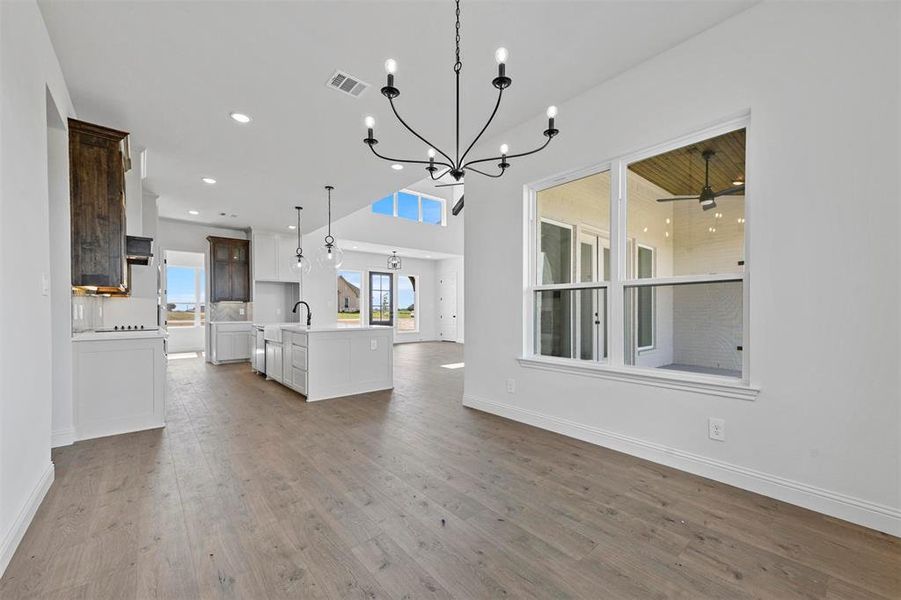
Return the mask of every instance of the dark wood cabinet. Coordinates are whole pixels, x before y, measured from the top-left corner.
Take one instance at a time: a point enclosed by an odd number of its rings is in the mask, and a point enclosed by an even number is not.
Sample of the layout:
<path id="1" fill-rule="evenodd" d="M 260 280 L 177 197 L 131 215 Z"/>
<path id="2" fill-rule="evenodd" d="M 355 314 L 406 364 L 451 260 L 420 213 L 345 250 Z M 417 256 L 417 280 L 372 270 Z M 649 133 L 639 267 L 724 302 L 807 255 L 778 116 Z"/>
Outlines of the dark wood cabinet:
<path id="1" fill-rule="evenodd" d="M 125 204 L 125 175 L 127 158 L 124 151 L 128 133 L 69 118 L 70 202 L 71 224 L 71 265 L 72 285 L 105 293 L 122 293 L 127 291 Z"/>
<path id="2" fill-rule="evenodd" d="M 210 283 L 211 291 L 210 302 L 231 301 L 250 302 L 250 242 L 246 240 L 211 236 L 207 238 L 210 244 L 211 279 Z"/>

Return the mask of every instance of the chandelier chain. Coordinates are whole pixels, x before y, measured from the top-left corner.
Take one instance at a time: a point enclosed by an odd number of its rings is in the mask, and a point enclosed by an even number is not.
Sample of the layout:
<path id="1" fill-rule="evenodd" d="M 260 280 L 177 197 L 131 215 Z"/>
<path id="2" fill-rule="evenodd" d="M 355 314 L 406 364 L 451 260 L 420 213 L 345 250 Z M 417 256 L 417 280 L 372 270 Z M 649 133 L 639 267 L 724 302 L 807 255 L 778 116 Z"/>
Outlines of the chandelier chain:
<path id="1" fill-rule="evenodd" d="M 460 48 L 461 37 L 460 32 L 461 27 L 460 18 L 461 11 L 460 6 L 460 0 L 456 0 L 456 12 L 455 35 L 455 55 L 456 61 L 454 65 L 454 72 L 459 73 L 462 68 L 462 64 L 460 56 L 461 53 Z"/>

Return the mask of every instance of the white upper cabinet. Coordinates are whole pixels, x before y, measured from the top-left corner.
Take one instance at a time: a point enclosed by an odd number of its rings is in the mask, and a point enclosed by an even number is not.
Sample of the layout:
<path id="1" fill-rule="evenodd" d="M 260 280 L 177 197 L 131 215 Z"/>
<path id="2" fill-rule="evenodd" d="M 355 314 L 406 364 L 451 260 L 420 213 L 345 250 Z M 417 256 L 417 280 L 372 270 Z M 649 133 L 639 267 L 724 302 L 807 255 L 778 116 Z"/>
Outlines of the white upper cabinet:
<path id="1" fill-rule="evenodd" d="M 257 281 L 267 281 L 298 282 L 298 276 L 290 269 L 295 256 L 297 243 L 296 236 L 262 232 L 254 232 L 252 240 L 253 270 L 253 279 Z"/>

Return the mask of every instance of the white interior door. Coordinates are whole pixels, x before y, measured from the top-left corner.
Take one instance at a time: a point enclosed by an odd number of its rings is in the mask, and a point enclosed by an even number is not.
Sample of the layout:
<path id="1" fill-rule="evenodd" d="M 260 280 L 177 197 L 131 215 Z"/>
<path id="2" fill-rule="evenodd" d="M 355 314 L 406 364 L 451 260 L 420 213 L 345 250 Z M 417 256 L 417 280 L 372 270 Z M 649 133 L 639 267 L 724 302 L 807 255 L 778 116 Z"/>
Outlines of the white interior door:
<path id="1" fill-rule="evenodd" d="M 441 276 L 439 283 L 439 336 L 442 341 L 456 341 L 457 337 L 457 310 L 456 273 L 449 273 Z"/>

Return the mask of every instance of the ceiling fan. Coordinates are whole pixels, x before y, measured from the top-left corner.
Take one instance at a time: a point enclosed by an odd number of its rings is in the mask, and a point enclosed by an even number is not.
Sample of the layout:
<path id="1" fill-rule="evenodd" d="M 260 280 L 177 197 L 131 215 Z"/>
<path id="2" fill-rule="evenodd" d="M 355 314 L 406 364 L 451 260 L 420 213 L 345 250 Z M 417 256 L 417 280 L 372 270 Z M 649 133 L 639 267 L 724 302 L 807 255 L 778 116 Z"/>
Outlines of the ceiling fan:
<path id="1" fill-rule="evenodd" d="M 667 202 L 685 200 L 698 200 L 703 210 L 706 211 L 716 207 L 716 198 L 723 196 L 738 195 L 744 193 L 745 185 L 744 183 L 718 191 L 714 191 L 709 184 L 709 166 L 710 160 L 717 154 L 712 150 L 706 150 L 701 154 L 705 162 L 705 182 L 703 187 L 698 196 L 678 196 L 667 198 L 659 198 L 656 202 Z"/>

